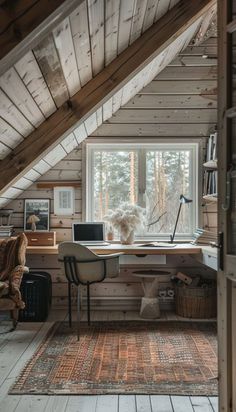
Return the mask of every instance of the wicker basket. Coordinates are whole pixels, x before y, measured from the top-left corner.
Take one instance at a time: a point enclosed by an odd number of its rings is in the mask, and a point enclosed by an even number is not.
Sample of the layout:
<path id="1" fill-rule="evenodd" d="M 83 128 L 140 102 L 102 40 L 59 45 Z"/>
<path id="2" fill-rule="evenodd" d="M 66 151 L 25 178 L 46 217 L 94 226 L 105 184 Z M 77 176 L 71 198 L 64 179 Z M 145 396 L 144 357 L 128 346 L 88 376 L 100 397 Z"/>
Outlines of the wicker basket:
<path id="1" fill-rule="evenodd" d="M 217 299 L 217 291 L 215 286 L 203 287 L 194 287 L 182 285 L 176 285 L 175 292 L 176 314 L 183 317 L 194 318 L 209 318 L 216 317 L 217 307 L 216 301 Z"/>

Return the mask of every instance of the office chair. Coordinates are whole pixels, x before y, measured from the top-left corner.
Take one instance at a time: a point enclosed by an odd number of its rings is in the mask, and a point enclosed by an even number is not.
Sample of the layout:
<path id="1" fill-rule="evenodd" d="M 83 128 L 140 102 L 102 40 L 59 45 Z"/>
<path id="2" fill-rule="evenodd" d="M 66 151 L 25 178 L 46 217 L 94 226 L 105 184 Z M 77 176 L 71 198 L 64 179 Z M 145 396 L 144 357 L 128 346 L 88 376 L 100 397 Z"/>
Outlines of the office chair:
<path id="1" fill-rule="evenodd" d="M 107 255 L 97 255 L 83 245 L 72 242 L 63 242 L 58 245 L 59 262 L 61 262 L 68 282 L 68 302 L 69 324 L 71 328 L 71 285 L 74 284 L 78 286 L 77 301 L 78 331 L 78 338 L 79 340 L 80 318 L 80 298 L 79 285 L 86 285 L 87 289 L 87 313 L 88 325 L 90 325 L 90 285 L 97 282 L 102 282 L 106 277 L 111 278 L 119 276 L 119 257 L 122 253 L 111 254 Z"/>

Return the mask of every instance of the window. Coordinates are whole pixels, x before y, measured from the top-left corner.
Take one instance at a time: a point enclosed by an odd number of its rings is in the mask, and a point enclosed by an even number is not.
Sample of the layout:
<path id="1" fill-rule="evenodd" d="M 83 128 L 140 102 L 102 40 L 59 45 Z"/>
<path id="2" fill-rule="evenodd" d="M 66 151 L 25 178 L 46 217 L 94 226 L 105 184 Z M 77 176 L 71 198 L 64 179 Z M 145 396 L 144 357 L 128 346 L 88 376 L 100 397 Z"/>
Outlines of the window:
<path id="1" fill-rule="evenodd" d="M 128 202 L 142 206 L 146 211 L 146 226 L 139 235 L 143 238 L 167 238 L 173 231 L 179 206 L 179 198 L 181 194 L 193 200 L 193 202 L 182 207 L 177 229 L 176 237 L 186 238 L 192 235 L 196 227 L 197 219 L 197 165 L 198 143 L 180 143 L 171 143 L 123 144 L 111 143 L 107 144 L 101 143 L 87 143 L 87 185 L 86 208 L 87 220 L 102 221 L 109 210 L 114 210 L 123 202 Z"/>

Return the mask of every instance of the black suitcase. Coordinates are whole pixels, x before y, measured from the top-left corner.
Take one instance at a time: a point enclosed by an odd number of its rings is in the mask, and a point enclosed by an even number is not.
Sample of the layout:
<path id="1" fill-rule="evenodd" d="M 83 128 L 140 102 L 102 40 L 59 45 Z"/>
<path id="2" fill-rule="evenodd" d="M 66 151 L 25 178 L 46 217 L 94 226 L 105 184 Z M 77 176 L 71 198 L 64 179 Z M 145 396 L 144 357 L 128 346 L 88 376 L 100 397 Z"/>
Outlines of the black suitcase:
<path id="1" fill-rule="evenodd" d="M 51 307 L 52 299 L 52 284 L 51 275 L 49 273 L 42 271 L 30 271 L 29 274 L 32 275 L 40 275 L 44 277 L 47 281 L 47 287 L 45 292 L 46 292 L 48 296 L 49 304 Z"/>
<path id="2" fill-rule="evenodd" d="M 31 272 L 24 274 L 21 284 L 21 292 L 23 300 L 26 306 L 23 310 L 20 310 L 19 317 L 19 321 L 29 321 L 38 322 L 45 321 L 48 315 L 51 303 L 52 295 L 52 289 L 51 276 L 46 272 L 39 272 Z"/>

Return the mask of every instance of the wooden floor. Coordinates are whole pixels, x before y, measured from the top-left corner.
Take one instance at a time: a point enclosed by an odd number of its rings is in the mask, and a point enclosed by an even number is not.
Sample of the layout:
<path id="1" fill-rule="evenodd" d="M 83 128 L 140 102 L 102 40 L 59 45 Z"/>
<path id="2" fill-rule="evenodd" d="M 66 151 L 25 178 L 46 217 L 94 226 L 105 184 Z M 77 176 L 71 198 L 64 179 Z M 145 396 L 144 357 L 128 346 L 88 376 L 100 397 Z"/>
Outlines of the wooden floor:
<path id="1" fill-rule="evenodd" d="M 107 412 L 214 412 L 218 411 L 218 401 L 217 397 L 201 397 L 150 395 L 110 395 L 88 396 L 68 396 L 8 395 L 8 391 L 26 362 L 31 357 L 47 331 L 51 326 L 54 320 L 61 320 L 65 318 L 65 313 L 61 311 L 56 311 L 50 314 L 48 321 L 44 323 L 20 323 L 16 331 L 9 333 L 0 335 L 0 412 Z M 101 320 L 140 319 L 137 313 L 133 312 L 123 312 L 113 311 L 109 312 L 99 311 L 92 313 L 92 320 Z M 176 319 L 175 315 L 168 314 L 163 317 L 163 322 L 167 319 Z"/>

